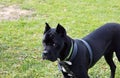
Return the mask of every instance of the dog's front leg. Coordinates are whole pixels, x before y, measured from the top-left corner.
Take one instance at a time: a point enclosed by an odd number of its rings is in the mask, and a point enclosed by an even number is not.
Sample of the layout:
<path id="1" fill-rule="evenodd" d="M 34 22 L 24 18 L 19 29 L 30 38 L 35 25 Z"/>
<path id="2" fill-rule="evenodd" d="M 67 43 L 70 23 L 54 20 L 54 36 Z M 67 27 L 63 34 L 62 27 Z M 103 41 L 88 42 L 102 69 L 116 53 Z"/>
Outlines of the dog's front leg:
<path id="1" fill-rule="evenodd" d="M 76 78 L 91 78 L 87 75 L 89 74 L 79 74 L 81 75 L 76 75 Z"/>
<path id="2" fill-rule="evenodd" d="M 67 73 L 62 72 L 63 74 L 63 78 L 70 78 L 70 75 L 69 77 Z"/>
<path id="3" fill-rule="evenodd" d="M 73 73 L 75 74 L 76 78 L 89 78 L 88 73 L 88 72 L 87 68 L 83 65 L 84 66 L 81 66 L 75 69 L 73 69 Z"/>
<path id="4" fill-rule="evenodd" d="M 81 66 L 83 67 L 76 68 L 72 67 L 75 69 L 71 70 L 75 76 L 76 77 L 72 77 L 67 74 L 69 73 L 62 72 L 64 77 L 62 78 L 89 78 L 87 71 L 88 72 L 86 68 L 87 67 Z M 79 68 L 80 68 L 80 69 L 79 70 Z"/>

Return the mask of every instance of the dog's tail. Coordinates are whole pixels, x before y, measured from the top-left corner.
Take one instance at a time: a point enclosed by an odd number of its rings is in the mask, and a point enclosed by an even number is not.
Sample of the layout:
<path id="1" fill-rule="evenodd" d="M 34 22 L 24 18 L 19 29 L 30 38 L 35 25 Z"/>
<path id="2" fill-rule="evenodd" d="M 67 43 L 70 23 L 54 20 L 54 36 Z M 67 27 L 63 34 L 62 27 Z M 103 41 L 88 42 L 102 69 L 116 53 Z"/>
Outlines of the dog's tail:
<path id="1" fill-rule="evenodd" d="M 120 63 L 120 52 L 116 52 L 116 55 Z"/>

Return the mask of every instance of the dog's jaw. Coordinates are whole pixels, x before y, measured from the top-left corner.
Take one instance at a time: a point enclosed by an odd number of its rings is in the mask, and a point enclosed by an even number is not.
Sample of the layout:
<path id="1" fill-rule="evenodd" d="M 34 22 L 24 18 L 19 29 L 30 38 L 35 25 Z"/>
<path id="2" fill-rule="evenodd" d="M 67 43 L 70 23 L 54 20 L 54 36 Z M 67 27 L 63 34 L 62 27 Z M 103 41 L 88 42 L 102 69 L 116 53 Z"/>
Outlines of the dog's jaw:
<path id="1" fill-rule="evenodd" d="M 49 52 L 45 51 L 42 53 L 42 59 L 44 60 L 48 60 L 53 62 L 57 60 L 57 58 L 55 57 L 48 57 L 47 54 Z"/>

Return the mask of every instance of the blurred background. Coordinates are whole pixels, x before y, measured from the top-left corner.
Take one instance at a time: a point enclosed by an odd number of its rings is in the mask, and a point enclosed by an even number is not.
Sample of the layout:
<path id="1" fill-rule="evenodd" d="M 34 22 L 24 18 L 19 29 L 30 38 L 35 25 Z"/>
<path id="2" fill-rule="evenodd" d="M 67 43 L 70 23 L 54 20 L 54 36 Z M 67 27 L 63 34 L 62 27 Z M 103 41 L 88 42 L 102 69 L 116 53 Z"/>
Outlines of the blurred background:
<path id="1" fill-rule="evenodd" d="M 0 78 L 62 78 L 62 76 L 57 67 L 57 62 L 52 63 L 52 62 L 47 61 L 43 61 L 41 57 L 42 49 L 42 38 L 44 30 L 45 24 L 45 22 L 49 22 L 50 26 L 55 27 L 59 23 L 65 27 L 69 36 L 73 38 L 81 38 L 85 36 L 97 28 L 108 22 L 113 22 L 120 23 L 120 7 L 119 0 L 0 0 Z M 91 70 L 90 68 L 89 74 L 91 78 L 109 78 L 110 74 L 110 70 L 104 59 L 102 58 Z M 117 66 L 116 77 L 117 78 L 119 78 L 120 72 L 120 65 L 115 56 L 114 60 Z"/>

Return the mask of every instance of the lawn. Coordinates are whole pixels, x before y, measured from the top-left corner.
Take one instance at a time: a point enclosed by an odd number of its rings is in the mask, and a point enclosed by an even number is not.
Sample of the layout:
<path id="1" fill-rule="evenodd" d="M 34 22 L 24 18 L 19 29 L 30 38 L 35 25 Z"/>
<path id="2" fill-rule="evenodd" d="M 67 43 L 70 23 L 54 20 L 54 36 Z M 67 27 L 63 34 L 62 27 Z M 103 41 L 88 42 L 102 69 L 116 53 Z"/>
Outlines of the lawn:
<path id="1" fill-rule="evenodd" d="M 43 61 L 41 58 L 42 48 L 43 50 L 42 44 L 41 42 L 44 30 L 45 24 L 45 22 L 47 22 L 53 27 L 57 27 L 55 26 L 59 23 L 65 27 L 69 36 L 73 38 L 81 38 L 85 36 L 97 28 L 104 24 L 108 22 L 115 22 L 120 23 L 120 7 L 119 0 L 0 0 L 0 12 L 4 5 L 6 7 L 13 5 L 19 6 L 20 9 L 25 10 L 32 11 L 32 14 L 27 16 L 27 15 L 12 19 L 4 19 L 0 20 L 0 78 L 61 78 L 61 74 L 58 70 L 57 66 L 57 62 L 52 63 L 52 62 L 47 61 Z M 94 67 L 90 69 L 89 74 L 91 78 L 109 78 L 110 74 L 110 70 L 103 57 Z M 120 64 L 115 55 L 114 60 L 117 66 L 116 74 L 116 78 L 119 78 L 120 72 Z M 18 13 L 15 13 L 11 16 L 14 16 Z M 7 14 L 6 17 L 8 17 Z"/>

